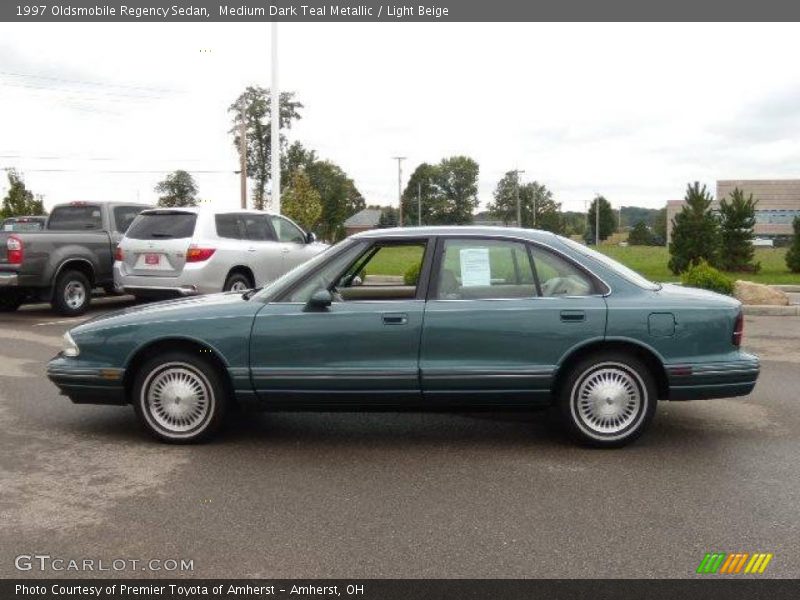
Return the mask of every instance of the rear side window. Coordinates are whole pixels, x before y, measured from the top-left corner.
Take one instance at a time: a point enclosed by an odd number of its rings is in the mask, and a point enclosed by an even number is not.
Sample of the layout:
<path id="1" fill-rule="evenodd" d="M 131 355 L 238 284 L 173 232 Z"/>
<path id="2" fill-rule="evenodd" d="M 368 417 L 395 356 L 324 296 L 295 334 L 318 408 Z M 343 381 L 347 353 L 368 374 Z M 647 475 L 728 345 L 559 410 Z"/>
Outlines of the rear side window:
<path id="1" fill-rule="evenodd" d="M 102 229 L 102 218 L 100 206 L 94 205 L 81 205 L 73 206 L 66 206 L 56 207 L 51 214 L 49 219 L 47 228 L 53 230 L 97 230 Z"/>
<path id="2" fill-rule="evenodd" d="M 238 214 L 219 214 L 215 216 L 215 222 L 217 235 L 222 238 L 233 239 L 244 239 L 244 233 L 241 222 Z"/>
<path id="3" fill-rule="evenodd" d="M 142 210 L 142 207 L 130 206 L 118 206 L 113 209 L 114 219 L 116 230 L 121 233 L 125 233 L 132 223 Z"/>
<path id="4" fill-rule="evenodd" d="M 126 237 L 133 239 L 149 240 L 158 239 L 178 239 L 193 237 L 197 214 L 175 211 L 165 211 L 152 213 L 142 213 L 136 218 L 126 233 Z"/>

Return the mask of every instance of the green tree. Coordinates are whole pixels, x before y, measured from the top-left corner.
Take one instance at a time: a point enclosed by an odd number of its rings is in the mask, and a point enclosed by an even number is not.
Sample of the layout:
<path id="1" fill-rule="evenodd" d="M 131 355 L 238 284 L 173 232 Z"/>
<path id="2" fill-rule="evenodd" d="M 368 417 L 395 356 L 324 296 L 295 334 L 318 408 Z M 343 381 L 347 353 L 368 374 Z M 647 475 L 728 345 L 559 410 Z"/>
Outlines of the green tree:
<path id="1" fill-rule="evenodd" d="M 794 273 L 800 273 L 800 216 L 793 218 L 793 235 L 791 245 L 786 254 L 786 264 L 790 271 Z"/>
<path id="2" fill-rule="evenodd" d="M 528 228 L 533 227 L 558 233 L 563 233 L 566 228 L 566 223 L 560 211 L 561 205 L 554 200 L 552 192 L 544 185 L 535 181 L 519 185 L 519 192 L 521 219 L 521 226 Z M 494 192 L 494 202 L 487 207 L 491 214 L 508 225 L 516 222 L 517 212 L 517 195 L 518 173 L 514 171 L 508 171 L 498 183 Z"/>
<path id="3" fill-rule="evenodd" d="M 281 159 L 282 181 L 291 181 L 296 170 L 303 169 L 307 175 L 313 188 L 319 193 L 323 212 L 319 220 L 318 231 L 322 238 L 331 241 L 337 241 L 345 236 L 343 223 L 350 216 L 365 208 L 366 204 L 355 184 L 339 166 L 329 161 L 319 160 L 315 151 L 306 148 L 299 142 L 295 142 L 283 152 Z"/>
<path id="4" fill-rule="evenodd" d="M 28 216 L 45 215 L 42 196 L 34 194 L 26 188 L 23 178 L 16 170 L 10 169 L 7 173 L 9 185 L 9 189 L 2 202 L 2 209 L 0 209 L 0 217 L 5 218 L 16 216 Z"/>
<path id="5" fill-rule="evenodd" d="M 390 207 L 381 207 L 381 213 L 378 224 L 378 228 L 388 228 L 397 227 L 399 220 L 399 211 L 397 208 L 389 206 Z"/>
<path id="6" fill-rule="evenodd" d="M 473 212 L 478 205 L 477 188 L 479 164 L 467 156 L 455 156 L 441 160 L 436 166 L 423 163 L 416 168 L 411 177 L 401 198 L 403 203 L 404 225 L 415 225 L 417 221 L 417 196 L 418 184 L 422 187 L 423 223 L 427 225 L 468 224 L 472 222 Z"/>
<path id="7" fill-rule="evenodd" d="M 253 195 L 253 206 L 258 209 L 264 209 L 266 201 L 266 187 L 271 179 L 271 120 L 273 100 L 270 90 L 256 86 L 249 86 L 245 90 L 228 109 L 233 118 L 233 126 L 230 131 L 234 138 L 233 141 L 238 153 L 240 146 L 241 125 L 244 124 L 246 143 L 248 176 L 254 180 Z M 294 100 L 294 92 L 282 92 L 280 96 L 279 117 L 279 126 L 281 130 L 290 128 L 293 121 L 301 118 L 299 111 L 304 106 L 299 102 Z M 282 149 L 286 146 L 286 137 L 280 134 L 280 145 Z"/>
<path id="8" fill-rule="evenodd" d="M 630 232 L 628 238 L 628 243 L 631 245 L 641 245 L 646 246 L 653 245 L 653 236 L 645 221 L 639 221 Z"/>
<path id="9" fill-rule="evenodd" d="M 302 167 L 293 172 L 289 188 L 282 194 L 281 205 L 282 213 L 292 219 L 307 231 L 312 231 L 317 227 L 322 213 L 322 205 L 320 193 L 313 186 L 310 179 Z"/>
<path id="10" fill-rule="evenodd" d="M 719 223 L 718 219 L 711 209 L 712 198 L 705 185 L 701 186 L 696 182 L 692 185 L 688 185 L 685 200 L 685 205 L 673 220 L 672 238 L 669 247 L 670 256 L 669 267 L 674 274 L 679 274 L 703 260 L 714 266 L 718 264 L 717 260 L 719 244 Z"/>
<path id="11" fill-rule="evenodd" d="M 596 215 L 597 208 L 599 204 L 599 238 L 601 241 L 606 239 L 614 233 L 617 224 L 617 220 L 614 212 L 610 204 L 602 195 L 598 195 L 593 201 L 588 212 L 588 228 L 585 236 L 587 243 L 594 243 L 596 239 L 595 230 L 597 222 Z"/>
<path id="12" fill-rule="evenodd" d="M 758 271 L 760 264 L 753 265 L 754 251 L 752 241 L 755 223 L 755 211 L 757 202 L 751 194 L 746 199 L 743 192 L 736 187 L 730 195 L 730 201 L 722 199 L 719 206 L 721 242 L 719 261 L 721 268 L 727 271 Z"/>
<path id="13" fill-rule="evenodd" d="M 165 207 L 193 207 L 198 205 L 197 195 L 198 189 L 193 177 L 187 172 L 183 170 L 176 170 L 155 186 L 156 193 L 160 194 L 158 206 Z"/>

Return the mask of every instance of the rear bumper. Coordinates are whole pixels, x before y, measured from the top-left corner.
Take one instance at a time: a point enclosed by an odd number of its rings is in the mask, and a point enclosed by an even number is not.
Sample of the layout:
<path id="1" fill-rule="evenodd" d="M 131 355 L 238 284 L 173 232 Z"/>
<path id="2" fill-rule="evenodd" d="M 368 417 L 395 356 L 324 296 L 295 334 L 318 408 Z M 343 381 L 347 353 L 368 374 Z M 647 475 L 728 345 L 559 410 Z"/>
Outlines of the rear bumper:
<path id="1" fill-rule="evenodd" d="M 222 292 L 222 282 L 217 282 L 214 277 L 209 277 L 202 268 L 193 269 L 185 268 L 180 275 L 173 277 L 147 276 L 135 275 L 124 273 L 124 269 L 118 261 L 114 263 L 114 282 L 116 291 L 146 297 L 178 297 Z"/>
<path id="2" fill-rule="evenodd" d="M 74 365 L 72 360 L 66 359 L 59 355 L 48 363 L 47 376 L 59 389 L 62 394 L 67 396 L 75 404 L 93 404 L 122 405 L 126 404 L 127 400 L 123 383 L 124 369 L 110 368 L 90 368 Z"/>
<path id="3" fill-rule="evenodd" d="M 666 367 L 669 386 L 669 400 L 689 400 L 736 397 L 750 394 L 755 387 L 760 371 L 759 359 L 753 355 L 741 352 L 736 360 L 722 362 L 670 365 Z"/>
<path id="4" fill-rule="evenodd" d="M 0 273 L 0 287 L 17 287 L 19 284 L 19 277 L 17 273 Z"/>

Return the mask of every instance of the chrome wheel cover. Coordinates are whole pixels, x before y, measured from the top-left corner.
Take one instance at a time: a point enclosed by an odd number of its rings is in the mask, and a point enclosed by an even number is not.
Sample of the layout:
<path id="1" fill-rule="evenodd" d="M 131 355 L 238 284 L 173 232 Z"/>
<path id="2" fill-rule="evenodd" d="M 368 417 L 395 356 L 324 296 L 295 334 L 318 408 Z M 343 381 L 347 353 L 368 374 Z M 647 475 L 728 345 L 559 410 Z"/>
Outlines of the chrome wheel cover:
<path id="1" fill-rule="evenodd" d="M 153 371 L 142 386 L 142 399 L 146 415 L 153 426 L 166 434 L 176 436 L 190 433 L 202 428 L 210 419 L 214 406 L 214 395 L 212 387 L 204 375 L 192 366 L 185 363 L 168 363 Z"/>
<path id="2" fill-rule="evenodd" d="M 83 306 L 86 302 L 87 292 L 85 287 L 80 281 L 72 280 L 67 283 L 64 289 L 64 295 L 63 293 L 65 304 L 72 309 L 77 309 Z"/>
<path id="3" fill-rule="evenodd" d="M 640 423 L 645 415 L 648 399 L 645 385 L 639 376 L 627 366 L 617 363 L 603 363 L 593 366 L 582 374 L 573 388 L 571 396 L 571 411 L 576 423 L 586 434 L 599 439 L 613 439 L 623 437 Z"/>
<path id="4" fill-rule="evenodd" d="M 230 287 L 230 291 L 235 292 L 244 292 L 251 289 L 245 282 L 236 280 Z"/>

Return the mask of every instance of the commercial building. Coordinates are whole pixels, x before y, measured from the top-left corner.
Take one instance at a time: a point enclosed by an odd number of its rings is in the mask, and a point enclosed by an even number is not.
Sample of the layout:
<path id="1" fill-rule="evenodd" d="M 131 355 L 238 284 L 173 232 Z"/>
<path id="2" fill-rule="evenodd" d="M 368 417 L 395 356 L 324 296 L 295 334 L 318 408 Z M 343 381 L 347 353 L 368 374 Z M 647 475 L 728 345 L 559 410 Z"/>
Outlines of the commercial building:
<path id="1" fill-rule="evenodd" d="M 718 180 L 716 186 L 716 198 L 711 207 L 718 208 L 720 199 L 729 198 L 734 189 L 738 188 L 744 192 L 745 196 L 752 194 L 754 199 L 758 200 L 756 207 L 756 221 L 754 232 L 756 237 L 774 239 L 792 235 L 792 222 L 795 216 L 800 216 L 800 179 L 785 180 Z M 684 205 L 684 200 L 668 200 L 667 205 L 667 242 L 671 241 L 672 225 L 673 219 Z"/>

